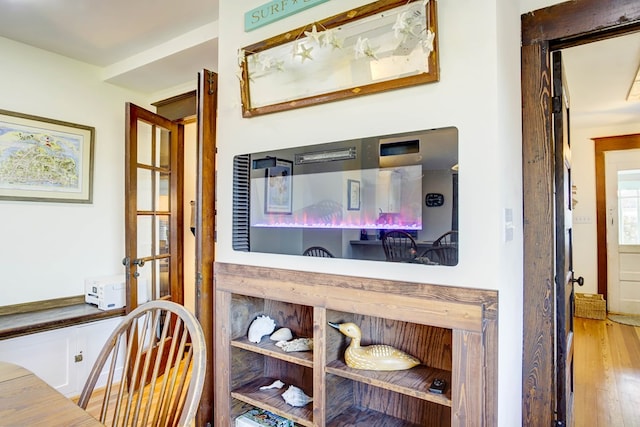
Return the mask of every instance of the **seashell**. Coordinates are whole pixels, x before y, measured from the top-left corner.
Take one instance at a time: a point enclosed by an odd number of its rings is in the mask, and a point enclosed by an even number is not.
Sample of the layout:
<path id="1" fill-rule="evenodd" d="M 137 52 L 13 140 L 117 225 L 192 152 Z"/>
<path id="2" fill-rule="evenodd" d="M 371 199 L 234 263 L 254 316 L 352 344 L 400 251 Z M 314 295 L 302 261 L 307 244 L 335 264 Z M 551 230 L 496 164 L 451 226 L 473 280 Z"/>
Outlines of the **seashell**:
<path id="1" fill-rule="evenodd" d="M 271 333 L 270 339 L 274 341 L 288 341 L 292 339 L 293 337 L 291 330 L 288 328 L 281 328 L 277 330 L 272 334 Z"/>
<path id="2" fill-rule="evenodd" d="M 267 316 L 263 315 L 257 317 L 251 324 L 249 328 L 248 335 L 248 341 L 255 343 L 259 343 L 263 336 L 271 334 L 274 330 L 276 325 L 274 320 Z"/>
<path id="3" fill-rule="evenodd" d="M 299 407 L 304 406 L 313 400 L 312 398 L 308 396 L 299 388 L 295 386 L 290 385 L 288 389 L 282 394 L 282 398 L 284 399 L 286 403 L 292 406 Z"/>
<path id="4" fill-rule="evenodd" d="M 287 352 L 304 351 L 309 351 L 313 349 L 313 339 L 309 338 L 300 338 L 289 341 L 280 341 L 275 344 L 276 346 L 280 347 L 283 351 Z"/>
<path id="5" fill-rule="evenodd" d="M 272 384 L 259 387 L 260 390 L 266 390 L 275 388 L 280 389 L 285 385 L 282 381 L 278 380 L 277 380 L 272 383 Z"/>

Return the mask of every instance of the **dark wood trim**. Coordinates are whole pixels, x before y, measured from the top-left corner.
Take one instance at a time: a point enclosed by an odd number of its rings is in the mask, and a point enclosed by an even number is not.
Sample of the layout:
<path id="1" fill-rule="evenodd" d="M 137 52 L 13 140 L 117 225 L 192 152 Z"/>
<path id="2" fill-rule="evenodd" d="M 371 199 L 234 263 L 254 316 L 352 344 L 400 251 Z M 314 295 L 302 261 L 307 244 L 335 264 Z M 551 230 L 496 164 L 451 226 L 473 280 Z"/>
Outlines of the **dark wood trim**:
<path id="1" fill-rule="evenodd" d="M 84 303 L 84 296 L 81 302 L 64 305 L 47 305 L 48 301 L 32 302 L 32 311 L 23 311 L 0 315 L 0 340 L 72 326 L 124 315 L 125 309 L 103 311 L 92 305 Z M 76 297 L 67 299 L 70 303 Z M 63 299 L 51 300 L 56 302 Z M 36 305 L 42 303 L 41 308 Z M 29 304 L 22 304 L 23 308 Z"/>
<path id="2" fill-rule="evenodd" d="M 608 275 L 607 254 L 606 225 L 607 218 L 606 209 L 605 157 L 605 152 L 608 151 L 634 149 L 640 148 L 640 134 L 627 135 L 597 138 L 593 138 L 594 143 L 595 159 L 596 204 L 597 244 L 597 285 L 598 293 L 603 295 L 606 299 L 608 292 L 607 279 Z"/>
<path id="3" fill-rule="evenodd" d="M 195 90 L 190 92 L 182 94 L 176 96 L 152 103 L 151 105 L 156 106 L 156 113 L 171 120 L 180 120 L 187 117 L 195 116 L 197 113 L 197 94 Z"/>
<path id="4" fill-rule="evenodd" d="M 198 76 L 198 128 L 196 210 L 196 314 L 202 326 L 205 337 L 208 364 L 200 406 L 196 419 L 196 426 L 211 426 L 214 422 L 214 405 L 215 392 L 214 370 L 215 352 L 214 305 L 215 307 L 214 279 L 215 244 L 216 236 L 216 156 L 217 96 L 218 74 L 204 69 Z"/>
<path id="5" fill-rule="evenodd" d="M 60 298 L 36 301 L 12 305 L 9 305 L 0 307 L 0 316 L 14 314 L 27 313 L 41 310 L 65 307 L 73 305 L 82 304 L 85 302 L 85 295 L 78 295 L 76 296 L 64 297 Z"/>
<path id="6" fill-rule="evenodd" d="M 554 409 L 554 377 L 553 354 L 555 330 L 554 325 L 554 246 L 553 231 L 554 227 L 553 192 L 554 169 L 550 121 L 546 119 L 551 116 L 551 83 L 548 44 L 540 43 L 522 47 L 522 86 L 523 108 L 523 148 L 524 236 L 524 283 L 523 296 L 524 300 L 523 361 L 523 425 L 541 425 L 550 426 Z M 536 230 L 547 230 L 543 234 Z"/>
<path id="7" fill-rule="evenodd" d="M 591 41 L 595 41 L 594 36 L 598 39 L 608 38 L 613 34 L 619 34 L 628 32 L 630 27 L 638 27 L 640 19 L 640 3 L 636 0 L 575 0 L 557 4 L 522 15 L 522 44 L 527 45 L 542 42 L 548 42 L 557 43 L 564 42 L 571 45 L 577 45 Z"/>
<path id="8" fill-rule="evenodd" d="M 553 171 L 553 149 L 551 136 L 550 84 L 549 65 L 551 47 L 576 45 L 636 30 L 640 25 L 640 3 L 636 0 L 573 0 L 522 15 L 522 42 L 521 55 L 523 119 L 524 276 L 523 281 L 524 310 L 523 315 L 523 361 L 522 422 L 524 426 L 551 425 L 554 415 L 554 386 L 553 345 L 555 334 L 553 319 L 554 298 L 552 289 L 554 276 L 554 242 L 552 237 L 554 232 L 552 187 Z"/>

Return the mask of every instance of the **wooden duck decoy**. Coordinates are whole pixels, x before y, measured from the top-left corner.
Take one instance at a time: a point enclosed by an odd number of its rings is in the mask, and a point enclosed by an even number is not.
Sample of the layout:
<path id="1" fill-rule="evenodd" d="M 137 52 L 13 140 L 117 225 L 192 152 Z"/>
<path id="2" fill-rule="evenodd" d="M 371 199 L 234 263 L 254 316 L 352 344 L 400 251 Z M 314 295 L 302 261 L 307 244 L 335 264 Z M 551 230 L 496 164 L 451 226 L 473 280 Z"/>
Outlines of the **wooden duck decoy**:
<path id="1" fill-rule="evenodd" d="M 389 345 L 379 344 L 364 346 L 360 346 L 361 338 L 361 329 L 355 324 L 350 322 L 340 324 L 328 322 L 330 326 L 338 330 L 346 336 L 352 339 L 344 354 L 346 365 L 352 368 L 366 370 L 389 371 L 409 369 L 422 363 L 417 358 Z"/>

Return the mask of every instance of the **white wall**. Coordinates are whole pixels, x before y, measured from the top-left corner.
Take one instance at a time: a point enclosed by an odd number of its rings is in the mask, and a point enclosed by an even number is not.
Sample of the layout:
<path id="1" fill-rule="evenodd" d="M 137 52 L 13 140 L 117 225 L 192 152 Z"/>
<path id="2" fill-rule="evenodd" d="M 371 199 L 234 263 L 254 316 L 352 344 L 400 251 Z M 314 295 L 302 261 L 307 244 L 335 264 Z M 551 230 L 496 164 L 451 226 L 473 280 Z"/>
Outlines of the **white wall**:
<path id="1" fill-rule="evenodd" d="M 573 212 L 574 226 L 573 224 L 574 269 L 576 277 L 582 276 L 585 280 L 585 285 L 581 288 L 576 287 L 576 292 L 597 293 L 597 234 L 596 211 L 595 170 L 595 158 L 593 138 L 640 133 L 640 122 L 629 124 L 614 124 L 613 119 L 611 125 L 592 128 L 572 128 L 572 178 L 577 190 L 575 197 L 577 203 Z"/>
<path id="2" fill-rule="evenodd" d="M 218 242 L 216 250 L 218 261 L 287 268 L 295 261 L 296 269 L 477 288 L 498 289 L 500 302 L 499 331 L 499 424 L 503 426 L 519 425 L 521 420 L 522 302 L 522 222 L 520 70 L 519 54 L 520 16 L 518 5 L 509 0 L 484 1 L 454 0 L 438 2 L 441 80 L 436 83 L 247 119 L 242 118 L 237 76 L 237 50 L 250 44 L 369 2 L 361 0 L 328 2 L 249 33 L 243 32 L 243 13 L 265 2 L 258 0 L 240 2 L 222 0 L 220 6 L 218 148 Z M 455 267 L 429 267 L 331 258 L 322 264 L 301 257 L 233 251 L 231 242 L 232 158 L 237 154 L 304 145 L 455 125 L 459 129 L 460 263 Z M 504 210 L 512 209 L 516 227 L 513 241 L 504 242 Z"/>
<path id="3" fill-rule="evenodd" d="M 7 110 L 95 127 L 95 159 L 92 204 L 76 204 L 12 201 L 0 200 L 0 306 L 83 294 L 85 277 L 105 276 L 123 273 L 122 259 L 124 255 L 124 163 L 125 101 L 131 101 L 149 109 L 145 96 L 101 82 L 99 69 L 0 37 L 2 61 L 0 68 L 0 109 Z"/>

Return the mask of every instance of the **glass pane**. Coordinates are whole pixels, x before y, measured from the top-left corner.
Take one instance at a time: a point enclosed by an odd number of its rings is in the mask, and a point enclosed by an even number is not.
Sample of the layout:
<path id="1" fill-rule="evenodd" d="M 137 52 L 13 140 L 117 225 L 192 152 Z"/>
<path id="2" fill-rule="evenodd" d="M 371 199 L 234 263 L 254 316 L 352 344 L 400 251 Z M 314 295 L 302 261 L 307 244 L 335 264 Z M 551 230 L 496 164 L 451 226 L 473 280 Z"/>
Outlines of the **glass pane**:
<path id="1" fill-rule="evenodd" d="M 161 173 L 157 175 L 159 175 L 158 191 L 158 198 L 156 208 L 157 211 L 169 211 L 170 207 L 170 174 Z"/>
<path id="2" fill-rule="evenodd" d="M 151 165 L 152 155 L 152 126 L 145 122 L 138 120 L 137 125 L 137 162 L 140 164 Z"/>
<path id="3" fill-rule="evenodd" d="M 165 258 L 157 260 L 157 275 L 156 273 L 157 281 L 157 286 L 158 294 L 157 298 L 159 298 L 171 295 L 170 288 L 170 283 L 169 279 L 170 275 L 170 267 L 169 258 Z"/>
<path id="4" fill-rule="evenodd" d="M 165 215 L 157 216 L 158 229 L 157 230 L 157 254 L 165 254 L 169 253 L 170 242 L 169 241 L 170 236 L 169 229 L 169 216 Z"/>
<path id="5" fill-rule="evenodd" d="M 152 255 L 152 217 L 148 216 L 138 216 L 137 225 L 137 257 L 139 258 L 148 257 Z"/>
<path id="6" fill-rule="evenodd" d="M 143 169 L 137 169 L 137 211 L 149 211 L 153 210 L 153 194 L 152 179 L 154 172 L 149 170 Z"/>
<path id="7" fill-rule="evenodd" d="M 142 304 L 150 300 L 152 295 L 151 290 L 150 284 L 152 283 L 152 275 L 153 271 L 151 267 L 152 263 L 149 262 L 144 264 L 144 266 L 136 268 L 139 274 L 138 281 L 138 304 Z"/>
<path id="8" fill-rule="evenodd" d="M 618 171 L 618 197 L 619 227 L 619 244 L 624 245 L 636 245 L 640 244 L 640 230 L 639 226 L 640 208 L 640 170 L 628 170 L 624 171 Z"/>
<path id="9" fill-rule="evenodd" d="M 162 128 L 158 128 L 156 138 L 157 136 L 158 146 L 157 155 L 158 159 L 157 164 L 159 167 L 169 169 L 171 157 L 170 152 L 170 131 Z"/>

